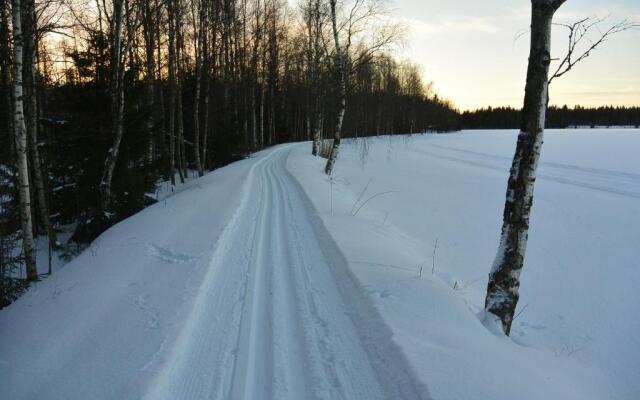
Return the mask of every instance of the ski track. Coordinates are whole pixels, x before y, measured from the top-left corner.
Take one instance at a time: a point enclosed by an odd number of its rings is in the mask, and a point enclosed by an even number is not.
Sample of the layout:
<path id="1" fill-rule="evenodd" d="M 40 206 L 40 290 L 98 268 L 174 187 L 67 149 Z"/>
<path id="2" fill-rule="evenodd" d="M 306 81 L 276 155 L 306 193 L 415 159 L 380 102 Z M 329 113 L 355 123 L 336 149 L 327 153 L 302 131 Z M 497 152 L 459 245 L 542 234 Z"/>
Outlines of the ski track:
<path id="1" fill-rule="evenodd" d="M 640 199 L 640 174 L 604 169 L 584 167 L 567 164 L 548 162 L 539 162 L 540 169 L 537 178 L 554 182 L 632 198 Z M 410 149 L 416 153 L 438 159 L 500 171 L 509 170 L 511 158 L 481 152 L 430 143 L 429 149 L 436 152 L 419 149 Z"/>
<path id="2" fill-rule="evenodd" d="M 248 181 L 249 189 L 231 222 L 220 238 L 192 310 L 173 348 L 165 355 L 155 381 L 146 394 L 146 399 L 239 399 L 244 400 L 277 399 L 429 399 L 428 389 L 413 374 L 402 352 L 391 340 L 391 334 L 369 300 L 346 269 L 347 265 L 321 224 L 299 185 L 285 168 L 290 146 L 278 148 L 254 165 Z"/>

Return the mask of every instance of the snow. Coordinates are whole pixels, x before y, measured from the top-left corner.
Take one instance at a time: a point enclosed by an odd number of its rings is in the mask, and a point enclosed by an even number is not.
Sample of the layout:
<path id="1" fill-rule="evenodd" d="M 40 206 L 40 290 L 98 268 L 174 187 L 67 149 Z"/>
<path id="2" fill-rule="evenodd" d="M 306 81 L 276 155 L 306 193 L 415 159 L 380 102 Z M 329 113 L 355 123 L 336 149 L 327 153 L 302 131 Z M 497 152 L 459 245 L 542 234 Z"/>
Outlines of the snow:
<path id="1" fill-rule="evenodd" d="M 602 131 L 546 131 L 536 187 L 527 254 L 522 277 L 521 296 L 511 339 L 489 334 L 481 322 L 487 278 L 499 240 L 506 184 L 518 131 L 475 131 L 459 134 L 382 138 L 347 142 L 336 168 L 333 185 L 320 173 L 322 161 L 306 158 L 306 149 L 298 149 L 290 158 L 289 168 L 299 178 L 359 280 L 371 294 L 419 377 L 427 384 L 434 398 L 540 399 L 545 398 L 598 399 L 631 399 L 640 396 L 640 321 L 634 317 L 640 297 L 636 289 L 640 275 L 634 249 L 638 242 L 640 163 L 635 151 L 640 143 L 638 130 L 610 130 Z M 372 194 L 392 190 L 397 194 L 378 197 L 354 217 L 349 213 L 358 194 L 369 182 L 368 192 Z M 420 265 L 431 267 L 433 245 L 438 240 L 434 277 L 428 272 L 417 280 Z"/>
<path id="2" fill-rule="evenodd" d="M 640 320 L 636 319 L 640 270 L 635 254 L 640 216 L 639 132 L 635 129 L 547 131 L 538 172 L 518 313 L 509 339 L 482 309 L 487 278 L 498 244 L 508 171 L 516 142 L 517 131 L 476 131 L 453 134 L 386 137 L 344 141 L 332 180 L 323 175 L 324 160 L 310 156 L 311 143 L 278 146 L 181 185 L 172 195 L 168 189 L 157 193 L 161 201 L 106 231 L 80 256 L 38 284 L 0 314 L 0 397 L 10 399 L 110 399 L 115 398 L 182 399 L 374 399 L 378 398 L 429 399 L 630 399 L 640 397 Z"/>
<path id="3" fill-rule="evenodd" d="M 193 180 L 198 178 L 198 174 L 197 170 L 188 169 L 186 172 L 185 181 L 184 183 L 181 182 L 179 172 L 175 172 L 174 177 L 175 185 L 172 185 L 170 180 L 158 180 L 155 185 L 155 193 L 146 193 L 146 196 L 151 199 L 157 201 L 162 201 L 167 197 L 186 188 L 188 188 Z"/>
<path id="4" fill-rule="evenodd" d="M 148 208 L 108 230 L 89 246 L 87 250 L 52 276 L 35 285 L 29 292 L 0 313 L 0 385 L 3 399 L 84 399 L 141 398 L 146 392 L 166 349 L 170 349 L 198 292 L 216 242 L 248 189 L 246 180 L 254 160 L 245 160 L 222 169 L 188 185 L 178 193 Z M 182 263 L 167 261 L 181 259 Z"/>

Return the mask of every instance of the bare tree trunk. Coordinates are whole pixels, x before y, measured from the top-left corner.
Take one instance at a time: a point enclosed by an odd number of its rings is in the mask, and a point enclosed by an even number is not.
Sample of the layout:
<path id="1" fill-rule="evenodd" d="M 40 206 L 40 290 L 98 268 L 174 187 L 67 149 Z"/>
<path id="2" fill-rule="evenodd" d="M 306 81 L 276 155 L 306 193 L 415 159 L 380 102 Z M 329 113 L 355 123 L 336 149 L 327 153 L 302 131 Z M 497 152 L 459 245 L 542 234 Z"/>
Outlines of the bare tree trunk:
<path id="1" fill-rule="evenodd" d="M 154 14 L 152 11 L 150 2 L 146 1 L 142 3 L 144 15 L 143 26 L 144 30 L 146 66 L 146 75 L 145 79 L 146 91 L 146 102 L 147 114 L 145 124 L 145 128 L 147 135 L 147 164 L 150 165 L 155 161 L 155 131 L 157 128 L 155 105 L 155 90 L 156 86 L 155 79 L 155 43 L 154 20 Z"/>
<path id="2" fill-rule="evenodd" d="M 548 100 L 548 76 L 550 60 L 551 30 L 553 14 L 566 0 L 532 0 L 531 37 L 530 51 L 520 132 L 508 182 L 500 243 L 498 251 L 490 274 L 485 305 L 486 310 L 500 319 L 504 333 L 509 335 L 514 314 L 519 297 L 520 274 L 523 266 L 528 235 L 530 211 L 532 206 L 536 169 L 542 145 L 546 111 Z"/>
<path id="3" fill-rule="evenodd" d="M 12 7 L 13 38 L 14 44 L 13 53 L 14 57 L 13 64 L 13 123 L 16 149 L 18 176 L 21 221 L 24 255 L 28 281 L 38 281 L 38 276 L 35 257 L 35 247 L 31 209 L 31 202 L 26 127 L 25 122 L 23 100 L 23 73 L 22 69 L 23 55 L 23 37 L 21 17 L 21 0 L 12 0 Z"/>
<path id="4" fill-rule="evenodd" d="M 176 114 L 177 126 L 178 164 L 178 168 L 179 176 L 181 183 L 184 183 L 187 177 L 186 170 L 185 156 L 184 135 L 183 113 L 182 94 L 182 85 L 181 78 L 178 78 L 177 89 Z M 178 71 L 180 71 L 180 67 L 178 67 Z M 180 75 L 180 72 L 177 74 Z"/>
<path id="5" fill-rule="evenodd" d="M 0 0 L 0 53 L 1 81 L 4 97 L 0 101 L 3 101 L 6 108 L 6 125 L 1 128 L 6 128 L 6 134 L 8 135 L 9 153 L 13 165 L 13 160 L 15 153 L 15 144 L 12 118 L 8 115 L 12 115 L 12 109 L 11 84 L 9 68 L 11 68 L 10 63 L 9 25 L 9 17 L 8 13 L 10 4 L 8 0 Z"/>
<path id="6" fill-rule="evenodd" d="M 344 115 L 346 108 L 346 54 L 342 53 L 339 40 L 336 18 L 336 0 L 330 0 L 332 27 L 334 39 L 338 72 L 339 86 L 339 107 L 334 136 L 333 143 L 330 154 L 325 167 L 325 172 L 328 176 L 332 174 L 338 154 L 341 140 L 341 133 Z"/>
<path id="7" fill-rule="evenodd" d="M 251 143 L 252 151 L 256 151 L 258 146 L 257 145 L 257 120 L 256 115 L 257 111 L 256 106 L 256 99 L 257 93 L 256 88 L 256 84 L 255 80 L 252 84 L 251 105 L 252 132 L 251 137 Z"/>
<path id="8" fill-rule="evenodd" d="M 207 158 L 207 153 L 209 130 L 210 85 L 210 62 L 211 64 L 209 49 L 209 41 L 206 40 L 204 52 L 204 58 L 203 62 L 204 74 L 203 82 L 204 96 L 203 112 L 202 143 L 201 158 L 202 168 L 205 169 L 208 167 Z"/>
<path id="9" fill-rule="evenodd" d="M 255 5 L 255 31 L 253 35 L 254 42 L 252 47 L 251 68 L 252 77 L 251 110 L 252 129 L 251 140 L 251 150 L 255 151 L 259 148 L 258 141 L 258 130 L 257 113 L 258 113 L 256 97 L 258 94 L 258 52 L 260 41 L 261 30 L 260 29 L 260 9 L 259 5 Z"/>
<path id="10" fill-rule="evenodd" d="M 177 130 L 178 160 L 178 170 L 181 183 L 184 183 L 187 177 L 186 162 L 184 136 L 183 105 L 182 81 L 183 83 L 183 51 L 182 12 L 182 4 L 180 0 L 176 0 L 176 12 L 175 16 L 176 20 L 176 61 L 177 91 L 176 108 Z"/>
<path id="11" fill-rule="evenodd" d="M 201 90 L 202 78 L 202 70 L 204 49 L 205 28 L 206 1 L 200 1 L 198 29 L 195 41 L 195 50 L 196 76 L 194 100 L 193 110 L 194 116 L 194 144 L 193 149 L 196 166 L 199 176 L 203 176 L 203 170 L 200 155 L 200 118 L 199 111 Z"/>
<path id="12" fill-rule="evenodd" d="M 175 127 L 176 105 L 176 43 L 175 20 L 175 7 L 174 0 L 167 0 L 167 5 L 169 25 L 168 32 L 168 84 L 169 88 L 168 111 L 169 118 L 168 122 L 169 148 L 169 171 L 171 184 L 175 186 Z"/>
<path id="13" fill-rule="evenodd" d="M 106 213 L 111 212 L 112 202 L 112 195 L 111 186 L 123 133 L 124 96 L 122 54 L 122 44 L 124 5 L 125 0 L 114 0 L 114 10 L 112 18 L 112 34 L 111 75 L 111 94 L 112 130 L 113 142 L 108 152 L 105 162 L 102 179 L 100 184 L 101 194 L 101 205 L 102 211 Z"/>
<path id="14" fill-rule="evenodd" d="M 165 112 L 165 103 L 164 99 L 165 95 L 161 83 L 163 79 L 162 69 L 162 48 L 161 31 L 162 9 L 161 5 L 163 0 L 154 0 L 155 14 L 155 20 L 156 22 L 154 28 L 156 59 L 155 77 L 156 81 L 156 101 L 157 103 L 155 108 L 156 124 L 155 130 L 156 138 L 156 145 L 162 146 L 163 150 L 166 151 L 167 136 Z"/>
<path id="15" fill-rule="evenodd" d="M 38 209 L 44 229 L 48 235 L 50 246 L 57 248 L 57 238 L 49 217 L 49 211 L 46 199 L 46 192 L 38 143 L 38 113 L 36 79 L 36 70 L 35 65 L 37 58 L 36 24 L 35 5 L 34 0 L 26 0 L 24 4 L 24 19 L 25 25 L 24 30 L 25 46 L 23 70 L 25 94 L 27 99 L 26 116 L 27 116 L 26 123 L 28 142 L 30 147 L 31 165 L 32 170 Z"/>
<path id="16" fill-rule="evenodd" d="M 259 127 L 260 135 L 259 133 L 260 143 L 260 147 L 262 148 L 266 147 L 265 141 L 264 128 L 264 118 L 265 98 L 266 87 L 262 83 L 260 91 L 260 108 L 259 112 L 260 114 L 259 123 Z"/>
<path id="17" fill-rule="evenodd" d="M 313 143 L 312 154 L 315 156 L 319 155 L 322 141 L 322 136 L 323 116 L 321 104 L 322 104 L 322 89 L 319 80 L 319 73 L 322 50 L 322 24 L 320 6 L 320 0 L 315 0 L 313 7 L 313 54 L 311 62 L 312 64 L 311 68 L 312 80 L 311 84 L 315 90 L 313 90 L 313 108 L 315 115 L 315 127 L 313 137 Z"/>

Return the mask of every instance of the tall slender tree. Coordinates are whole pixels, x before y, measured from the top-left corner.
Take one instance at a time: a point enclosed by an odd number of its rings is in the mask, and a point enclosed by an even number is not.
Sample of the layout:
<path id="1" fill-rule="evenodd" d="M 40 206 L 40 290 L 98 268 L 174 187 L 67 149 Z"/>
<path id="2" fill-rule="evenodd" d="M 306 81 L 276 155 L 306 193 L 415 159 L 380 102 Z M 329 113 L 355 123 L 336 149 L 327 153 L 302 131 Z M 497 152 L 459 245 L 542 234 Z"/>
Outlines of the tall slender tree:
<path id="1" fill-rule="evenodd" d="M 169 173 L 171 184 L 175 186 L 175 166 L 176 144 L 175 133 L 177 81 L 176 78 L 176 32 L 175 15 L 176 13 L 175 0 L 166 0 L 166 5 L 168 17 L 168 97 L 168 118 L 169 164 Z"/>
<path id="2" fill-rule="evenodd" d="M 195 89 L 193 111 L 194 118 L 193 137 L 194 143 L 193 148 L 195 164 L 199 176 L 203 176 L 203 169 L 200 156 L 200 112 L 201 90 L 204 72 L 203 69 L 204 58 L 206 54 L 205 48 L 207 4 L 206 1 L 193 2 L 198 5 L 198 15 L 197 20 L 194 12 L 194 30 L 196 33 L 194 36 L 195 62 Z"/>
<path id="3" fill-rule="evenodd" d="M 333 142 L 330 153 L 325 166 L 325 173 L 331 176 L 337 158 L 341 140 L 341 134 L 344 116 L 346 109 L 346 74 L 347 72 L 346 57 L 343 53 L 340 43 L 336 13 L 336 0 L 330 0 L 331 20 L 335 51 L 335 62 L 337 70 L 338 80 L 338 89 L 339 105 L 334 132 Z"/>
<path id="4" fill-rule="evenodd" d="M 554 73 L 549 78 L 549 70 L 552 59 L 551 54 L 551 32 L 555 13 L 566 0 L 531 0 L 531 30 L 530 49 L 520 130 L 508 181 L 501 234 L 499 247 L 490 273 L 485 304 L 486 312 L 498 318 L 505 334 L 509 336 L 519 296 L 520 277 L 524 262 L 532 207 L 537 166 L 541 151 L 549 97 L 548 88 L 552 80 L 563 75 L 572 69 L 575 65 L 588 57 L 605 39 L 614 34 L 639 27 L 637 25 L 625 20 L 615 24 L 605 30 L 599 30 L 599 38 L 590 41 L 586 49 L 580 53 L 577 49 L 581 41 L 586 38 L 589 30 L 598 25 L 601 20 L 592 21 L 588 18 L 569 25 L 560 24 L 569 29 L 569 41 L 566 55 L 562 58 Z"/>
<path id="5" fill-rule="evenodd" d="M 23 246 L 27 277 L 29 281 L 38 281 L 38 274 L 35 256 L 35 243 L 33 235 L 33 223 L 31 209 L 31 189 L 29 175 L 29 168 L 26 125 L 24 113 L 23 82 L 23 44 L 24 38 L 22 28 L 22 5 L 20 0 L 12 0 L 13 49 L 13 123 L 15 142 L 19 191 L 19 196 Z"/>
<path id="6" fill-rule="evenodd" d="M 124 104 L 124 87 L 123 83 L 124 71 L 124 65 L 123 54 L 127 54 L 123 50 L 123 32 L 125 4 L 125 0 L 113 0 L 113 11 L 111 19 L 111 72 L 110 91 L 112 124 L 111 128 L 113 140 L 112 144 L 108 151 L 104 166 L 102 178 L 100 183 L 101 197 L 101 206 L 102 212 L 107 213 L 112 212 L 112 185 L 113 175 L 118 157 L 123 134 Z"/>
<path id="7" fill-rule="evenodd" d="M 548 102 L 548 76 L 551 59 L 551 30 L 553 17 L 556 11 L 567 0 L 531 0 L 531 31 L 530 48 L 521 125 L 516 148 L 508 181 L 501 236 L 499 248 L 490 274 L 485 305 L 487 311 L 499 318 L 505 334 L 509 335 L 519 295 L 520 275 L 524 260 L 528 235 L 530 211 L 532 206 L 536 169 L 542 145 L 546 111 Z"/>
<path id="8" fill-rule="evenodd" d="M 39 109 L 38 111 L 37 74 L 38 42 L 37 19 L 34 0 L 22 0 L 23 4 L 24 38 L 24 53 L 23 68 L 25 103 L 26 125 L 32 173 L 38 211 L 44 229 L 48 236 L 50 245 L 54 248 L 58 247 L 57 236 L 49 217 L 49 208 L 47 202 L 47 196 L 45 179 L 39 146 L 38 131 Z"/>

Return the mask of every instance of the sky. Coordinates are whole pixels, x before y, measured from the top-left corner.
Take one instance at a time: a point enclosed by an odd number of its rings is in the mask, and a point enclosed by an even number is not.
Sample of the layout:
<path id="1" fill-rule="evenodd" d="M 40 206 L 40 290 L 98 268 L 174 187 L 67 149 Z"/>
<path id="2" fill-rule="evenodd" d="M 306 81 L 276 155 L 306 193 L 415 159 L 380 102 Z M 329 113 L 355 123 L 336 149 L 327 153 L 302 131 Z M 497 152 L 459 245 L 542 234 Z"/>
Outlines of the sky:
<path id="1" fill-rule="evenodd" d="M 529 45 L 530 2 L 526 0 L 388 0 L 393 16 L 408 27 L 408 33 L 398 52 L 399 57 L 408 59 L 420 65 L 426 81 L 433 81 L 436 93 L 451 100 L 459 109 L 464 110 L 490 106 L 522 106 Z M 613 37 L 567 74 L 552 83 L 550 90 L 550 103 L 558 105 L 640 105 L 640 30 L 623 32 Z M 586 17 L 608 18 L 600 26 L 605 27 L 626 18 L 640 23 L 640 0 L 634 0 L 568 0 L 555 15 L 554 22 L 567 23 Z M 566 52 L 567 33 L 557 26 L 552 36 L 552 57 L 562 58 Z"/>

